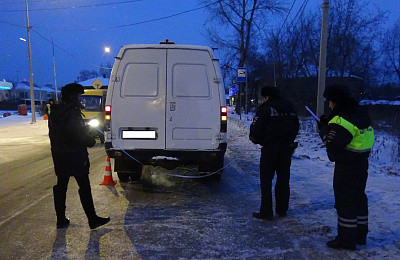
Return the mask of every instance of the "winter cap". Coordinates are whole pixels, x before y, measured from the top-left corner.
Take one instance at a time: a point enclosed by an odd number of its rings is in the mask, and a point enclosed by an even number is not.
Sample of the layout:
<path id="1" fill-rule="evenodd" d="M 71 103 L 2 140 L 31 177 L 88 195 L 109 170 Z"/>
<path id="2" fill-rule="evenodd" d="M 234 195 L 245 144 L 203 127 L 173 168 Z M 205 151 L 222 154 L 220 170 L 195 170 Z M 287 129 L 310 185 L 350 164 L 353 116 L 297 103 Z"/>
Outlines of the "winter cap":
<path id="1" fill-rule="evenodd" d="M 266 86 L 261 89 L 261 95 L 262 97 L 266 97 L 267 96 L 271 98 L 278 97 L 280 96 L 280 92 L 278 88 L 270 86 Z"/>
<path id="2" fill-rule="evenodd" d="M 325 91 L 324 92 L 324 99 L 325 97 L 327 101 L 331 101 L 335 103 L 344 103 L 351 98 L 351 96 L 349 88 L 347 86 L 336 84 L 338 85 L 333 85 L 326 87 Z"/>
<path id="3" fill-rule="evenodd" d="M 82 85 L 75 83 L 71 83 L 66 85 L 61 89 L 62 99 L 67 101 L 70 95 L 74 95 L 83 94 L 84 92 L 84 88 Z"/>

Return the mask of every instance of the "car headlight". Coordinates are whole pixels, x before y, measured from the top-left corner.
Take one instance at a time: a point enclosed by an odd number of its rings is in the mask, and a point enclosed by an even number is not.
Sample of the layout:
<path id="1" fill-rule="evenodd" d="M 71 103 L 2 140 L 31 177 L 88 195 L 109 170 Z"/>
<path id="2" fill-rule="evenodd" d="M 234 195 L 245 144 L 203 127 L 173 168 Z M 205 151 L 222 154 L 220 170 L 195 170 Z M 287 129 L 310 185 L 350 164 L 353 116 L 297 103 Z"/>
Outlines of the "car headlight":
<path id="1" fill-rule="evenodd" d="M 98 119 L 93 119 L 89 121 L 88 124 L 89 125 L 93 127 L 97 127 L 100 123 Z"/>

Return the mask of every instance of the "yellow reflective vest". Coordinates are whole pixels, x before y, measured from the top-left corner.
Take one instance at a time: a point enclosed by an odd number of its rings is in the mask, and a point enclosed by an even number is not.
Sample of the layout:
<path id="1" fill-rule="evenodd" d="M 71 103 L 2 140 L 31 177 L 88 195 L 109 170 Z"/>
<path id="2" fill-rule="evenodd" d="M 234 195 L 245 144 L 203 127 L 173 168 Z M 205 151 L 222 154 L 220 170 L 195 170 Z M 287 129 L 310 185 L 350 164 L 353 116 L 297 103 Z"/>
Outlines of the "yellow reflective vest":
<path id="1" fill-rule="evenodd" d="M 364 129 L 359 129 L 354 125 L 342 117 L 337 115 L 329 121 L 329 124 L 337 124 L 348 130 L 353 137 L 352 141 L 347 145 L 345 149 L 350 151 L 359 153 L 366 152 L 370 152 L 375 140 L 374 135 L 374 129 L 370 126 Z"/>
<path id="2" fill-rule="evenodd" d="M 50 115 L 51 109 L 50 110 L 51 104 L 47 104 L 46 107 L 47 105 L 47 111 L 48 115 Z"/>

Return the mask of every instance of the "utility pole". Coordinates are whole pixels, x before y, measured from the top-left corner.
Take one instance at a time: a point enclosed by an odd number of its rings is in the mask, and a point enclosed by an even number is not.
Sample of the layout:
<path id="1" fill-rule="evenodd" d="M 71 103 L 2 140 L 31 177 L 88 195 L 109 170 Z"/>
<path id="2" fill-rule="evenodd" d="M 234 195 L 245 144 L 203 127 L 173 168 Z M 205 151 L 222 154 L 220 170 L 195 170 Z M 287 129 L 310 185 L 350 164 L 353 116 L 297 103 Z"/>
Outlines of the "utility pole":
<path id="1" fill-rule="evenodd" d="M 52 39 L 52 43 L 53 59 L 53 68 L 54 74 L 55 90 L 55 96 L 57 102 L 58 100 L 57 85 L 56 77 L 56 73 L 55 58 L 54 46 L 53 37 Z"/>
<path id="2" fill-rule="evenodd" d="M 321 27 L 320 50 L 319 65 L 318 82 L 317 105 L 317 111 L 316 109 L 317 116 L 321 116 L 324 112 L 324 101 L 323 94 L 325 90 L 326 74 L 326 70 L 327 48 L 328 29 L 329 11 L 329 0 L 323 0 L 322 9 L 322 22 Z"/>
<path id="3" fill-rule="evenodd" d="M 36 114 L 35 108 L 34 89 L 33 79 L 32 66 L 31 52 L 30 35 L 29 15 L 28 12 L 28 1 L 26 0 L 26 10 L 27 30 L 28 50 L 29 69 L 30 83 L 31 108 L 32 119 L 31 124 L 32 124 L 36 123 L 36 119 L 35 112 Z"/>

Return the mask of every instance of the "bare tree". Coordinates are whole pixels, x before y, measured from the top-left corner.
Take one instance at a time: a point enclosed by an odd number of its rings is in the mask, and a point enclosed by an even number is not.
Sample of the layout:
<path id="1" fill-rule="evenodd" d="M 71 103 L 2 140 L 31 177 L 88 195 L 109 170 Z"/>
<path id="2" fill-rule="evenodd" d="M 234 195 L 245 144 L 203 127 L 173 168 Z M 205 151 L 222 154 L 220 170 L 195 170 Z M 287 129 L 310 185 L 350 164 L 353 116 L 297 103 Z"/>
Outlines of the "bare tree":
<path id="1" fill-rule="evenodd" d="M 351 0 L 337 0 L 330 5 L 330 14 L 328 46 L 328 50 L 327 71 L 328 75 L 341 77 L 355 75 L 362 78 L 366 81 L 370 80 L 372 66 L 378 61 L 379 57 L 378 43 L 379 43 L 381 29 L 385 18 L 385 13 L 378 10 L 372 13 L 368 11 L 368 6 L 371 6 L 369 1 Z"/>
<path id="2" fill-rule="evenodd" d="M 285 78 L 308 77 L 316 76 L 318 71 L 319 38 L 319 32 L 318 27 L 319 21 L 316 15 L 303 16 L 297 21 L 286 26 L 286 28 L 279 33 L 271 32 L 267 40 L 267 53 L 270 53 L 275 66 L 275 73 L 278 78 Z"/>
<path id="3" fill-rule="evenodd" d="M 113 64 L 112 64 L 109 62 L 107 62 L 105 66 L 102 64 L 100 64 L 99 69 L 99 76 L 102 77 L 106 78 L 110 78 L 111 72 L 111 71 Z"/>
<path id="4" fill-rule="evenodd" d="M 382 49 L 384 56 L 384 64 L 387 69 L 386 73 L 389 74 L 389 77 L 395 74 L 397 77 L 398 83 L 400 83 L 400 19 L 395 22 L 392 28 L 388 29 L 385 35 L 383 44 L 382 45 Z"/>
<path id="5" fill-rule="evenodd" d="M 206 5 L 210 13 L 207 29 L 207 34 L 211 42 L 230 54 L 225 56 L 226 68 L 235 68 L 244 66 L 250 49 L 252 45 L 256 46 L 256 41 L 255 37 L 259 29 L 263 28 L 267 21 L 268 15 L 274 12 L 282 11 L 283 7 L 279 0 L 202 0 L 201 2 Z"/>
<path id="6" fill-rule="evenodd" d="M 98 73 L 94 70 L 91 71 L 87 70 L 81 70 L 79 73 L 78 77 L 77 75 L 77 82 L 79 82 L 84 81 L 89 79 L 98 77 Z"/>
<path id="7" fill-rule="evenodd" d="M 378 10 L 371 13 L 368 12 L 370 5 L 369 1 L 365 0 L 336 0 L 331 2 L 330 9 L 327 67 L 327 74 L 330 76 L 343 77 L 354 75 L 362 78 L 367 82 L 377 75 L 377 62 L 380 58 L 379 43 L 381 28 L 385 18 L 385 13 Z M 321 21 L 319 12 L 313 11 L 304 15 L 286 27 L 281 34 L 272 34 L 268 41 L 268 51 L 277 56 L 274 58 L 278 76 L 285 78 L 308 77 L 317 76 L 318 71 L 319 43 Z"/>

